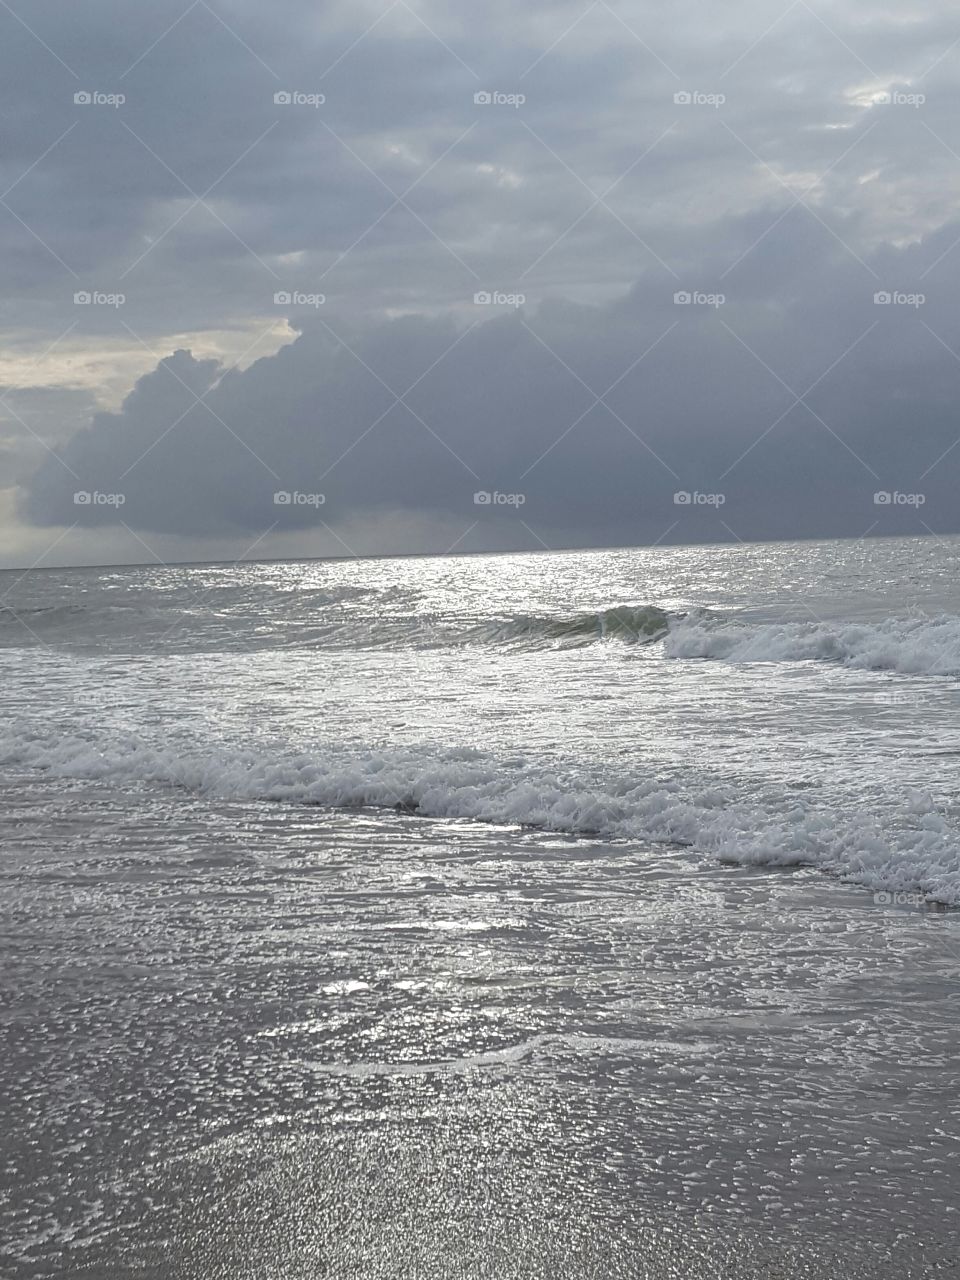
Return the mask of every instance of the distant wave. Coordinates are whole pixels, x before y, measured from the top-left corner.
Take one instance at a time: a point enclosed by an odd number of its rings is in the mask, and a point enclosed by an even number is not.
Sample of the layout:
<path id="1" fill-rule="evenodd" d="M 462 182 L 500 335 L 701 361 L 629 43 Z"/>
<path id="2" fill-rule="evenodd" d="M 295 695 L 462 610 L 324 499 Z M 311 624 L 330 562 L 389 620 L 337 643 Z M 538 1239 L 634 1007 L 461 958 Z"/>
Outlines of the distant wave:
<path id="1" fill-rule="evenodd" d="M 147 653 L 155 642 L 161 649 L 222 651 L 273 648 L 360 650 L 429 649 L 474 647 L 518 651 L 579 649 L 599 644 L 645 648 L 663 642 L 655 652 L 671 660 L 709 660 L 736 663 L 834 662 L 853 668 L 939 676 L 960 676 L 960 618 L 956 616 L 891 618 L 868 622 L 851 620 L 762 622 L 698 607 L 670 611 L 654 603 L 630 603 L 562 612 L 436 613 L 417 609 L 411 594 L 345 587 L 328 590 L 270 592 L 256 598 L 230 591 L 160 603 L 143 600 L 120 604 L 101 600 L 16 610 L 0 605 L 0 645 L 125 646 Z"/>
<path id="2" fill-rule="evenodd" d="M 478 646 L 510 649 L 577 648 L 608 640 L 624 644 L 647 644 L 666 636 L 670 615 L 655 605 L 624 605 L 560 614 L 511 613 L 466 615 L 396 611 L 397 599 L 385 596 L 382 609 L 364 598 L 378 593 L 348 588 L 332 592 L 274 593 L 261 600 L 223 598 L 215 593 L 161 605 L 91 603 L 16 610 L 0 608 L 0 628 L 7 643 L 41 642 L 79 644 L 141 641 L 147 647 L 153 638 L 170 648 L 234 648 L 296 647 L 350 649 L 431 648 Z"/>
<path id="3" fill-rule="evenodd" d="M 522 647 L 579 647 L 601 641 L 615 641 L 631 644 L 648 644 L 667 635 L 670 621 L 667 612 L 653 605 L 629 606 L 625 605 L 564 615 L 516 615 L 482 621 L 462 632 L 461 642 Z"/>
<path id="4" fill-rule="evenodd" d="M 876 622 L 819 621 L 763 624 L 744 624 L 699 613 L 672 620 L 663 650 L 672 659 L 707 659 L 738 662 L 834 661 L 852 668 L 932 675 L 960 675 L 960 618 L 952 615 L 935 618 L 891 618 Z"/>
<path id="5" fill-rule="evenodd" d="M 36 619 L 55 620 L 68 620 L 83 616 L 89 612 L 85 605 L 72 604 L 31 607 L 21 607 L 16 609 L 5 605 L 0 605 L 0 623 L 16 623 L 20 620 L 31 621 Z"/>
<path id="6" fill-rule="evenodd" d="M 220 746 L 201 749 L 152 745 L 128 734 L 59 735 L 12 726 L 0 734 L 0 764 L 36 767 L 54 776 L 173 786 L 208 796 L 336 807 L 376 807 L 434 818 L 454 818 L 526 826 L 574 835 L 682 845 L 726 862 L 780 866 L 811 865 L 878 891 L 919 891 L 939 901 L 960 904 L 960 834 L 924 792 L 877 796 L 873 808 L 839 813 L 812 803 L 790 788 L 765 789 L 761 797 L 739 793 L 732 785 L 650 776 L 587 773 L 563 775 L 532 762 L 497 759 L 473 749 L 442 751 L 408 748 L 366 754 Z"/>

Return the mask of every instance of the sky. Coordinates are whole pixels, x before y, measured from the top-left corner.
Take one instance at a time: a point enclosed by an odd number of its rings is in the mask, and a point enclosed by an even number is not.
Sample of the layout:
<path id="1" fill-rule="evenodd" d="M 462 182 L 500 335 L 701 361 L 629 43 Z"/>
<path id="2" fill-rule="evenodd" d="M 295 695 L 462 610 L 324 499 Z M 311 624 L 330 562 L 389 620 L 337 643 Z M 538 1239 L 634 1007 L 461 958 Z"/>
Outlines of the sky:
<path id="1" fill-rule="evenodd" d="M 416 553 L 955 532 L 960 526 L 960 16 L 943 7 L 863 0 L 744 3 L 531 0 L 527 5 L 424 0 L 153 0 L 0 0 L 0 566 Z"/>

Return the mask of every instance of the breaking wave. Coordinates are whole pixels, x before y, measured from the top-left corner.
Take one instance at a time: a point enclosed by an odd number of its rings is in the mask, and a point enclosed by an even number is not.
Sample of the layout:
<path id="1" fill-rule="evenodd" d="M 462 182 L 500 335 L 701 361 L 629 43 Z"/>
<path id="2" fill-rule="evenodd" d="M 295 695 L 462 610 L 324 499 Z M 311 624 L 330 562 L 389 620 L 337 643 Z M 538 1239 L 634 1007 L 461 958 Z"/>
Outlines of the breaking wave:
<path id="1" fill-rule="evenodd" d="M 61 735 L 12 727 L 0 735 L 0 764 L 40 768 L 52 776 L 177 787 L 220 799 L 268 801 L 331 807 L 375 807 L 440 819 L 463 819 L 530 827 L 573 835 L 680 845 L 723 861 L 751 865 L 812 866 L 875 890 L 919 892 L 939 901 L 960 904 L 960 834 L 927 794 L 905 789 L 899 797 L 877 793 L 868 808 L 834 811 L 811 802 L 784 785 L 752 795 L 726 783 L 579 770 L 564 773 L 516 758 L 498 759 L 474 749 L 403 748 L 360 754 L 326 749 L 326 753 L 218 746 L 193 749 L 151 744 L 129 734 Z"/>
<path id="2" fill-rule="evenodd" d="M 670 610 L 654 603 L 623 604 L 553 613 L 497 611 L 431 612 L 411 593 L 343 587 L 329 591 L 269 592 L 258 598 L 231 591 L 162 602 L 142 600 L 121 604 L 99 600 L 16 610 L 0 605 L 0 647 L 42 644 L 84 648 L 116 648 L 136 653 L 155 651 L 242 651 L 266 648 L 373 650 L 484 648 L 517 651 L 580 649 L 603 643 L 642 649 L 671 660 L 709 660 L 736 663 L 831 662 L 862 669 L 937 676 L 960 676 L 960 619 L 957 615 L 894 617 L 867 621 L 843 620 L 766 621 L 695 606 Z"/>
<path id="3" fill-rule="evenodd" d="M 854 668 L 914 674 L 960 676 L 960 618 L 950 615 L 934 618 L 890 618 L 875 622 L 823 622 L 768 624 L 744 624 L 699 613 L 672 620 L 664 647 L 665 656 L 675 659 L 708 659 L 732 662 L 767 662 L 832 661 Z"/>
<path id="4" fill-rule="evenodd" d="M 600 641 L 616 641 L 632 644 L 646 644 L 662 638 L 667 634 L 670 623 L 668 613 L 654 605 L 622 606 L 558 616 L 540 616 L 518 615 L 486 620 L 463 631 L 462 642 L 522 647 L 580 647 Z"/>
<path id="5" fill-rule="evenodd" d="M 237 603 L 214 595 L 157 605 L 74 604 L 37 609 L 0 609 L 0 644 L 43 642 L 83 646 L 117 644 L 139 650 L 159 641 L 164 648 L 183 649 L 315 648 L 354 649 L 497 647 L 508 649 L 577 648 L 611 640 L 624 644 L 646 644 L 666 636 L 670 620 L 667 613 L 654 605 L 624 605 L 565 614 L 491 613 L 467 615 L 409 611 L 409 600 L 346 589 L 336 592 L 272 593 L 262 601 Z"/>

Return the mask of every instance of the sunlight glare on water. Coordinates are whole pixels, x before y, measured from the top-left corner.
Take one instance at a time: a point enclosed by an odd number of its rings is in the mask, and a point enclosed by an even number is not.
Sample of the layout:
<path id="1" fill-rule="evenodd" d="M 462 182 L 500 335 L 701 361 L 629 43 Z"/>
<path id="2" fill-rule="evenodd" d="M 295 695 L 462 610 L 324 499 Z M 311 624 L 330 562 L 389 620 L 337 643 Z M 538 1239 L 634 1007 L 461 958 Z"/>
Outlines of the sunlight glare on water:
<path id="1" fill-rule="evenodd" d="M 956 544 L 892 541 L 481 558 L 62 571 L 32 575 L 10 591 L 0 626 L 6 717 L 0 731 L 5 1147 L 1 1179 L 5 1269 L 19 1276 L 474 1276 L 893 1277 L 949 1273 L 957 1192 L 957 914 L 960 874 L 955 775 L 960 637 Z"/>

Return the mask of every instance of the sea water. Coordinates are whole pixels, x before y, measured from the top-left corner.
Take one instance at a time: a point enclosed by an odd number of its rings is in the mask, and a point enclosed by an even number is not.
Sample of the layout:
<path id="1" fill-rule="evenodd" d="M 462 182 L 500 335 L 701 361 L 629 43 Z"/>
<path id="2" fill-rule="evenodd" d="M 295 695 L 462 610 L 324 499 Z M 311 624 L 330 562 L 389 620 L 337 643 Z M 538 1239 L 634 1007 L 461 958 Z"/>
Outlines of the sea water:
<path id="1" fill-rule="evenodd" d="M 0 1273 L 21 1276 L 904 1276 L 955 1273 L 960 912 L 960 540 L 930 538 L 420 559 L 50 570 L 0 574 L 0 985 L 5 1046 L 1 1061 Z"/>

